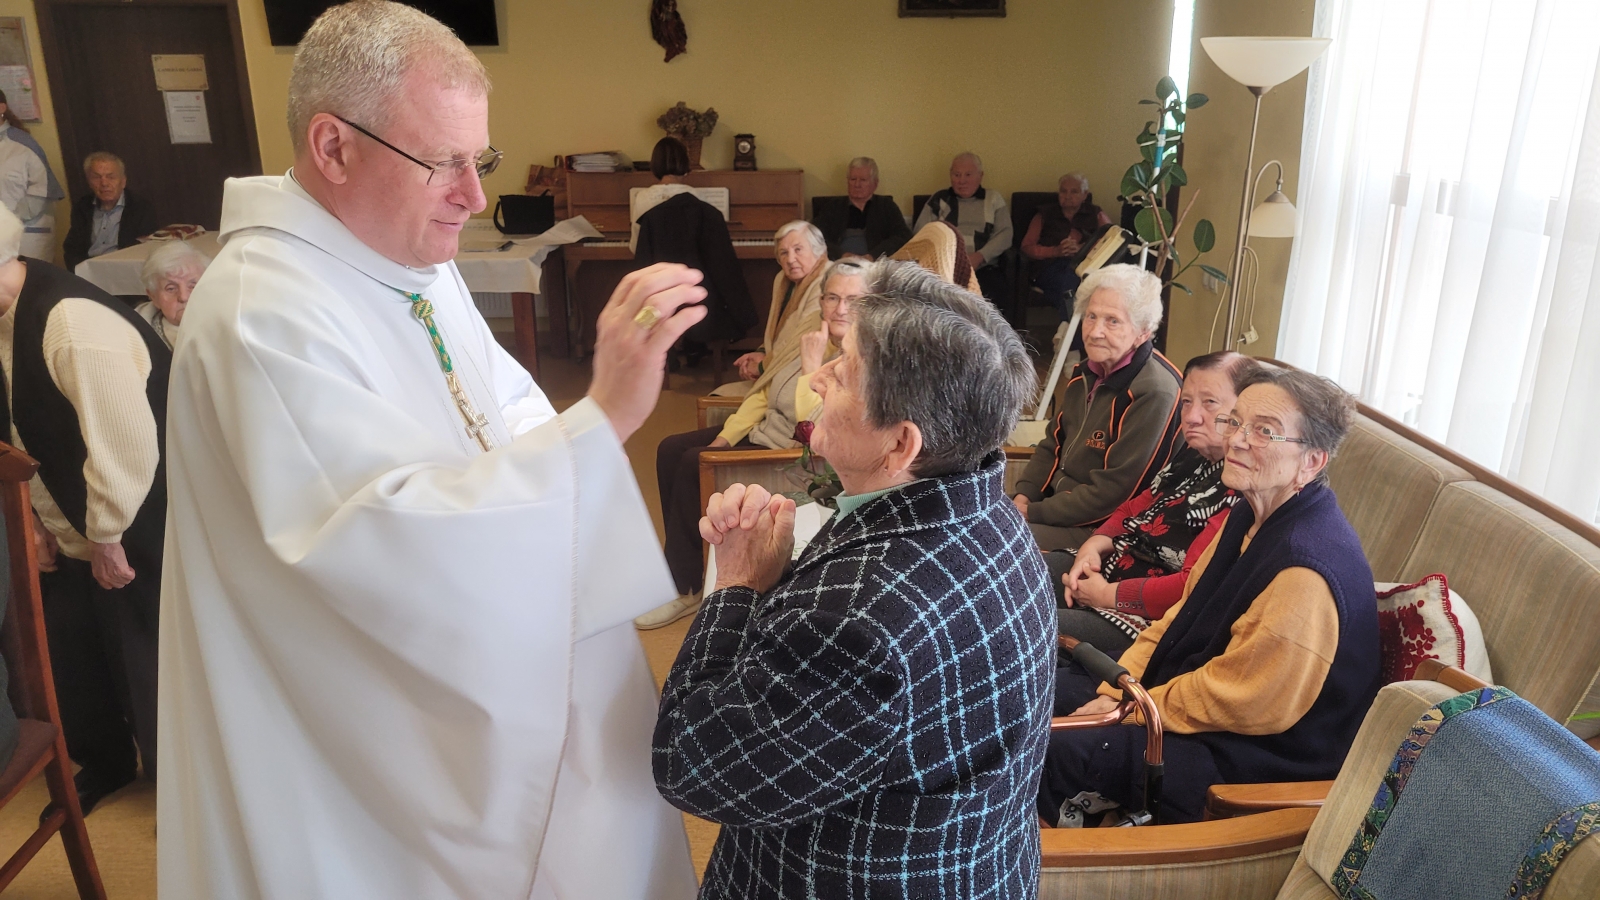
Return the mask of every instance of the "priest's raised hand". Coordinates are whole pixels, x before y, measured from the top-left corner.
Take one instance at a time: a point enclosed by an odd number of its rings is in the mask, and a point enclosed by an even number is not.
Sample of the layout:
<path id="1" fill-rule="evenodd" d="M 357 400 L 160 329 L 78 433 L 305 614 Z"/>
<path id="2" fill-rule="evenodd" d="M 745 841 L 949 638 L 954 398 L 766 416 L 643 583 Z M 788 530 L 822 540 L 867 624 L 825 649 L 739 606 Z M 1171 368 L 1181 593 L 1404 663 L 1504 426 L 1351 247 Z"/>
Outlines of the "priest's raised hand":
<path id="1" fill-rule="evenodd" d="M 588 395 L 605 412 L 620 440 L 626 441 L 643 423 L 659 400 L 667 352 L 689 327 L 703 319 L 707 310 L 699 303 L 707 294 L 699 285 L 702 273 L 679 264 L 658 263 L 625 276 L 599 316 L 593 365 L 593 376 Z"/>

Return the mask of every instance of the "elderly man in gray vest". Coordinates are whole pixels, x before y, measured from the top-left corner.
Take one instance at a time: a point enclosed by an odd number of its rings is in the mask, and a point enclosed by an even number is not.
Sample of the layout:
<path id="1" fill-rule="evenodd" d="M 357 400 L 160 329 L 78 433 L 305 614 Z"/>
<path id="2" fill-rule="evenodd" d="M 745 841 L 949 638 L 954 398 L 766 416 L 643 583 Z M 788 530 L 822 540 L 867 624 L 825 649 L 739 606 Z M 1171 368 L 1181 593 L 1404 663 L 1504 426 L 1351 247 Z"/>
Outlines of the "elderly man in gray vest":
<path id="1" fill-rule="evenodd" d="M 7 385 L 4 438 L 39 461 L 40 468 L 31 485 L 32 504 L 42 525 L 37 553 L 54 678 L 69 754 L 82 767 L 75 779 L 83 812 L 136 777 L 140 756 L 149 777 L 155 776 L 157 633 L 166 502 L 162 444 L 170 350 L 129 306 L 57 266 L 18 255 L 24 227 L 14 214 L 0 208 L 0 362 Z"/>
<path id="2" fill-rule="evenodd" d="M 1014 232 L 1009 209 L 1001 193 L 983 187 L 984 169 L 981 158 L 973 152 L 964 152 L 954 157 L 950 170 L 950 187 L 932 194 L 912 228 L 915 233 L 936 219 L 948 222 L 961 234 L 970 265 L 976 273 L 984 296 L 1004 308 L 1004 274 L 999 259 L 1013 244 Z"/>

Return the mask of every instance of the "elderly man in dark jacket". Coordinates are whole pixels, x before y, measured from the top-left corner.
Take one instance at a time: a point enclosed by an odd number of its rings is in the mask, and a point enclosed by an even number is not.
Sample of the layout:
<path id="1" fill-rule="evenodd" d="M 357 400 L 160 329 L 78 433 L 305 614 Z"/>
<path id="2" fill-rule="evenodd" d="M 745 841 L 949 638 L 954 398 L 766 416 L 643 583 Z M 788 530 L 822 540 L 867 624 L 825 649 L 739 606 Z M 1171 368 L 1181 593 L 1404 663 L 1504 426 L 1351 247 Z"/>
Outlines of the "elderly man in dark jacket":
<path id="1" fill-rule="evenodd" d="M 869 157 L 859 157 L 850 161 L 847 178 L 847 195 L 842 202 L 827 204 L 814 202 L 813 224 L 822 232 L 827 243 L 829 258 L 837 260 L 846 254 L 874 258 L 886 257 L 898 251 L 913 235 L 893 197 L 876 195 L 880 173 L 876 161 Z"/>
<path id="2" fill-rule="evenodd" d="M 1113 265 L 1088 274 L 1077 293 L 1076 309 L 1081 315 L 1086 360 L 1076 368 L 1066 388 L 1062 409 L 1017 484 L 1015 503 L 1027 519 L 1041 550 L 1076 550 L 1120 505 L 1143 491 L 1181 443 L 1179 403 L 1182 373 L 1154 349 L 1151 337 L 1161 321 L 1160 282 L 1155 276 L 1133 265 Z"/>
<path id="3" fill-rule="evenodd" d="M 819 370 L 812 383 L 824 399 L 811 442 L 837 469 L 844 489 L 837 514 L 789 570 L 795 504 L 756 487 L 734 486 L 713 498 L 700 531 L 718 547 L 717 588 L 707 599 L 666 682 L 654 742 L 657 787 L 675 806 L 723 825 L 700 890 L 702 898 L 777 897 L 1033 898 L 1038 887 L 1038 829 L 1033 810 L 1052 701 L 1053 598 L 1042 561 L 1003 488 L 1004 462 L 998 451 L 1036 377 L 1021 341 L 986 301 L 908 263 L 887 263 L 875 293 L 859 301 L 839 358 Z"/>

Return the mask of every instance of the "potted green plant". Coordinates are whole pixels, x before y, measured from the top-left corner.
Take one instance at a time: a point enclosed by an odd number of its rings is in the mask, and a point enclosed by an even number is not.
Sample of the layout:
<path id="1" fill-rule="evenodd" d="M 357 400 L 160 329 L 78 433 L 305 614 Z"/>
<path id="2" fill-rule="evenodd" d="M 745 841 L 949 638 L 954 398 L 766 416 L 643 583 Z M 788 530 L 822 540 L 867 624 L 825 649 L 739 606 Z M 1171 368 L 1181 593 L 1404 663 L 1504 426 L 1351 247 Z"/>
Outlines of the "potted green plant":
<path id="1" fill-rule="evenodd" d="M 1186 260 L 1176 244 L 1179 232 L 1199 190 L 1190 190 L 1188 201 L 1175 219 L 1167 203 L 1171 190 L 1188 184 L 1187 174 L 1178 160 L 1188 114 L 1209 101 L 1205 94 L 1195 93 L 1183 98 L 1171 76 L 1163 76 L 1156 85 L 1156 99 L 1140 99 L 1139 104 L 1158 106 L 1158 118 L 1146 122 L 1136 141 L 1142 158 L 1127 170 L 1121 183 L 1121 194 L 1126 201 L 1140 208 L 1134 220 L 1135 230 L 1147 253 L 1156 253 L 1155 273 L 1162 276 L 1170 259 L 1173 264 L 1171 276 L 1163 275 L 1163 281 L 1192 295 L 1194 291 L 1176 280 L 1197 263 L 1202 271 L 1224 283 L 1228 281 L 1227 273 L 1209 265 L 1198 264 L 1199 257 L 1214 248 L 1216 236 L 1213 222 L 1203 218 L 1195 223 L 1191 236 L 1195 254 Z"/>

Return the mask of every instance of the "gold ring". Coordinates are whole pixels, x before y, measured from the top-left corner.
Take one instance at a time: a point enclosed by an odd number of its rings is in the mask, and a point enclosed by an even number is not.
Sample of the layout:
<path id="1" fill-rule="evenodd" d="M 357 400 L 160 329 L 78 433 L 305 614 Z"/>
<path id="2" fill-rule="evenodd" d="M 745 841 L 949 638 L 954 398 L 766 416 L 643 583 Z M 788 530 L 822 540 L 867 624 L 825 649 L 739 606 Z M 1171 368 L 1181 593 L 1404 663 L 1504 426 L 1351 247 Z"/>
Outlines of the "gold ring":
<path id="1" fill-rule="evenodd" d="M 660 319 L 660 312 L 653 306 L 646 303 L 635 316 L 633 320 L 635 324 L 647 331 L 652 329 Z"/>

